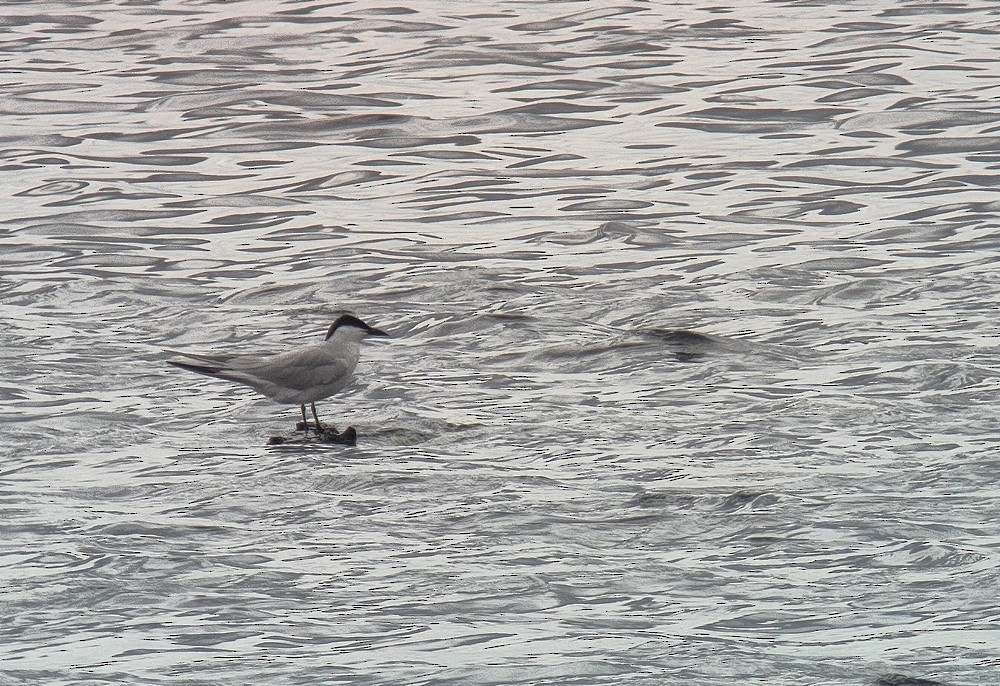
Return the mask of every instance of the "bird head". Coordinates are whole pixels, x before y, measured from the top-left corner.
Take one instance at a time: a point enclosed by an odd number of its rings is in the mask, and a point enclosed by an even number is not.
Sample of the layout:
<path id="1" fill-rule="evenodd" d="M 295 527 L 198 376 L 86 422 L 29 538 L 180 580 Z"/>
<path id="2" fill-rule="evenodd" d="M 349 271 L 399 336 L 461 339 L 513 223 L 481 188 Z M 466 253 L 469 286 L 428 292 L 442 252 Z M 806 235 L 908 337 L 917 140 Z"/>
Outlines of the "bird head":
<path id="1" fill-rule="evenodd" d="M 371 326 L 361 320 L 355 316 L 350 314 L 345 314 L 338 317 L 329 327 L 325 340 L 329 340 L 337 331 L 343 328 L 351 328 L 360 331 L 362 335 L 387 337 L 389 334 L 381 330 Z"/>

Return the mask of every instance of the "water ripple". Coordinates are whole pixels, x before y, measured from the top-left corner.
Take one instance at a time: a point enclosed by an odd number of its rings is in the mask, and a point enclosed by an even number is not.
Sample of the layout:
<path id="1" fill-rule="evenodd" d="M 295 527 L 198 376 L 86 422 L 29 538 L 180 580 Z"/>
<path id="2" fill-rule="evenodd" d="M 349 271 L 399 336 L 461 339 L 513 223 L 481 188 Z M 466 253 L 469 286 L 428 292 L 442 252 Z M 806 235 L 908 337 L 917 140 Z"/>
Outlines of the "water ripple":
<path id="1" fill-rule="evenodd" d="M 995 670 L 997 553 L 996 360 L 997 137 L 995 20 L 988 2 L 904 3 L 870 10 L 779 2 L 732 7 L 625 3 L 612 6 L 300 4 L 271 0 L 178 7 L 76 3 L 71 13 L 26 6 L 7 11 L 0 165 L 11 200 L 0 210 L 3 373 L 0 565 L 6 621 L 0 628 L 3 683 L 252 683 L 265 669 L 274 683 L 468 684 L 780 681 L 924 686 L 988 681 Z M 366 347 L 355 383 L 321 410 L 360 433 L 359 447 L 264 443 L 271 434 L 291 432 L 298 409 L 272 406 L 248 391 L 166 368 L 168 350 L 280 349 L 318 337 L 346 309 L 393 333 L 390 341 Z"/>

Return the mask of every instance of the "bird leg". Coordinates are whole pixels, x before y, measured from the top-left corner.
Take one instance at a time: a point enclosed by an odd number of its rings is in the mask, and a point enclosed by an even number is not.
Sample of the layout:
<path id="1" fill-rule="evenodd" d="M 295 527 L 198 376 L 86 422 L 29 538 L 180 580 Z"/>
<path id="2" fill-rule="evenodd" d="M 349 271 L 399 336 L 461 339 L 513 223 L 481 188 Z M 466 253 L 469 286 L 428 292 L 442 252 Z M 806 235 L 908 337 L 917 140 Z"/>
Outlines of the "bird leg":
<path id="1" fill-rule="evenodd" d="M 300 404 L 300 408 L 302 416 L 302 428 L 307 434 L 311 427 L 318 434 L 324 434 L 324 428 L 320 422 L 315 404 L 316 403 L 310 403 L 315 422 L 314 426 L 310 426 L 307 419 L 305 404 Z M 328 427 L 334 434 L 338 434 L 334 427 Z"/>
<path id="2" fill-rule="evenodd" d="M 312 414 L 313 414 L 315 421 L 316 429 L 318 433 L 323 432 L 323 429 L 318 416 L 316 408 L 315 403 L 311 403 Z M 331 426 L 332 432 L 337 433 L 335 428 Z"/>

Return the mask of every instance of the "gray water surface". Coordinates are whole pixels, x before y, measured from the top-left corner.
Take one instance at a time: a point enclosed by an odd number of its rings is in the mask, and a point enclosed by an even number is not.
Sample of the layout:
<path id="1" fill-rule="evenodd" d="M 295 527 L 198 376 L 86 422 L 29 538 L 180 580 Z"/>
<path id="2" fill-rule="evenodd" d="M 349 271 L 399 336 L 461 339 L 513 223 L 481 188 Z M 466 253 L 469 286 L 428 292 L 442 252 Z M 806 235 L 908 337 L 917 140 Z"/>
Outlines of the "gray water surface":
<path id="1" fill-rule="evenodd" d="M 1000 431 L 997 412 L 1000 275 L 1000 10 L 994 2 L 480 3 L 18 2 L 1 10 L 0 203 L 0 395 L 0 684 L 13 684 L 839 684 L 1000 684 Z M 270 434 L 290 435 L 299 410 L 163 364 L 169 351 L 277 351 L 316 340 L 344 309 L 394 335 L 366 345 L 354 385 L 319 407 L 323 418 L 358 429 L 359 446 L 265 445 Z"/>

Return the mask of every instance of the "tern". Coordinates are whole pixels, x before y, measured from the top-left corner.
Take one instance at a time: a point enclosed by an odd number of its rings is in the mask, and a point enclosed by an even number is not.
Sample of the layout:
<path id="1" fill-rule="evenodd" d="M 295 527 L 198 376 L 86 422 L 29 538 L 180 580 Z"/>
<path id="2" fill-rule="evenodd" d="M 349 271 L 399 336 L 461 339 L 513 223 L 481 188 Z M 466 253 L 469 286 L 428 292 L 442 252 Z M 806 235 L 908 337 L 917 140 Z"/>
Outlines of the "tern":
<path id="1" fill-rule="evenodd" d="M 318 416 L 315 403 L 336 394 L 348 384 L 359 359 L 361 341 L 368 336 L 389 336 L 386 332 L 369 325 L 353 315 L 346 314 L 338 317 L 329 327 L 324 342 L 273 355 L 237 354 L 208 355 L 177 353 L 181 357 L 167 360 L 168 364 L 197 373 L 246 385 L 272 400 L 282 404 L 298 404 L 301 410 L 304 430 L 308 432 L 309 426 L 306 417 L 306 404 L 311 405 L 317 433 L 323 432 Z"/>

